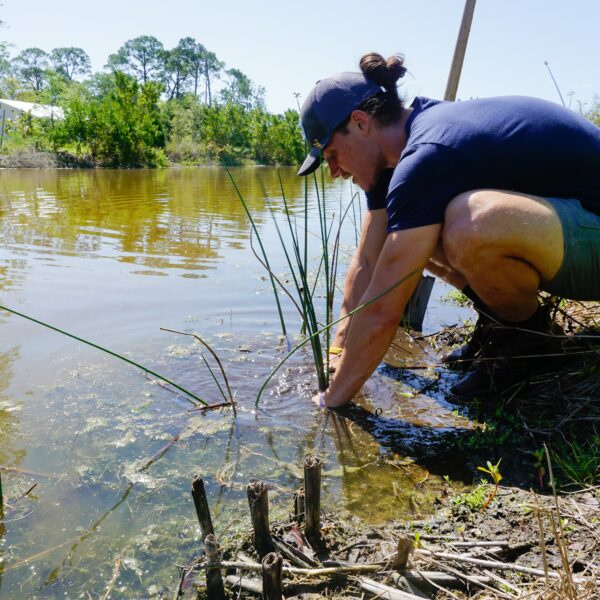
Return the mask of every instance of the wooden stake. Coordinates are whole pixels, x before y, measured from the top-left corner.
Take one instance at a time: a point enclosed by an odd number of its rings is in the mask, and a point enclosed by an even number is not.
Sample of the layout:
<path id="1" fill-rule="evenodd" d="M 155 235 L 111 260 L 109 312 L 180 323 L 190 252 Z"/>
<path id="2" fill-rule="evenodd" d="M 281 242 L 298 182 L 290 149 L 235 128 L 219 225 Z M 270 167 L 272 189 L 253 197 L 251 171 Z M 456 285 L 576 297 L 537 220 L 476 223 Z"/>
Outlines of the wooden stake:
<path id="1" fill-rule="evenodd" d="M 322 462 L 317 456 L 307 456 L 304 462 L 305 519 L 305 530 L 307 538 L 313 543 L 321 538 L 320 529 L 320 504 L 321 472 Z"/>
<path id="2" fill-rule="evenodd" d="M 193 480 L 191 493 L 193 498 L 196 512 L 201 529 L 202 540 L 204 539 L 209 535 L 214 535 L 214 530 L 211 518 L 203 480 L 200 476 L 195 476 Z"/>
<path id="3" fill-rule="evenodd" d="M 220 560 L 217 541 L 214 534 L 208 534 L 205 539 L 205 551 L 208 564 L 217 565 L 207 567 L 206 573 L 207 593 L 208 600 L 226 600 L 225 591 L 219 564 Z"/>
<path id="4" fill-rule="evenodd" d="M 267 484 L 261 481 L 251 481 L 247 487 L 247 493 L 251 516 L 252 526 L 254 531 L 255 547 L 258 553 L 261 558 L 273 550 L 273 544 L 271 538 L 269 519 L 268 490 Z"/>
<path id="5" fill-rule="evenodd" d="M 404 537 L 400 537 L 398 541 L 397 547 L 397 551 L 392 560 L 392 565 L 395 570 L 400 571 L 404 571 L 407 567 L 407 563 L 411 552 L 413 548 L 413 542 L 408 538 Z"/>
<path id="6" fill-rule="evenodd" d="M 302 487 L 294 492 L 294 519 L 298 525 L 305 521 L 304 520 L 305 514 L 305 499 L 304 488 Z"/>
<path id="7" fill-rule="evenodd" d="M 444 96 L 444 100 L 455 101 L 466 49 L 474 12 L 476 0 L 465 0 L 465 4 L 460 27 L 457 39 L 450 71 Z"/>
<path id="8" fill-rule="evenodd" d="M 282 557 L 277 553 L 273 552 L 266 555 L 262 561 L 262 570 L 263 596 L 264 600 L 282 600 Z"/>

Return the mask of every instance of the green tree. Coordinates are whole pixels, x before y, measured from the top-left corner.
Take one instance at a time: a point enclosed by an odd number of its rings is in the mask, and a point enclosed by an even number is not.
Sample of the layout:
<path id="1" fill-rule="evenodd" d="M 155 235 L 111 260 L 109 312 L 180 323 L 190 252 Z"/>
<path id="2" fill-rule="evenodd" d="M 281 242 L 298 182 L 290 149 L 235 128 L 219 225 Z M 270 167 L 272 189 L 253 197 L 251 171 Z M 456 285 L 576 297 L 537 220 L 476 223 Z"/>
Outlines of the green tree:
<path id="1" fill-rule="evenodd" d="M 40 48 L 32 47 L 24 50 L 15 57 L 13 64 L 14 72 L 22 82 L 36 91 L 41 91 L 45 83 L 45 74 L 49 64 L 49 55 Z"/>
<path id="2" fill-rule="evenodd" d="M 224 66 L 223 62 L 218 60 L 216 56 L 213 52 L 205 51 L 203 57 L 203 69 L 202 71 L 205 82 L 205 95 L 204 102 L 210 106 L 212 105 L 212 92 L 211 85 L 214 79 L 219 79 Z"/>
<path id="3" fill-rule="evenodd" d="M 194 96 L 198 96 L 198 90 L 201 78 L 203 77 L 205 69 L 205 55 L 207 52 L 203 45 L 190 37 L 180 39 L 177 47 L 183 55 L 188 67 L 188 71 L 190 76 L 191 86 Z"/>
<path id="4" fill-rule="evenodd" d="M 299 122 L 299 113 L 294 110 L 288 110 L 282 115 L 271 115 L 262 109 L 255 109 L 252 144 L 253 159 L 262 164 L 301 164 L 305 153 L 304 142 Z"/>
<path id="5" fill-rule="evenodd" d="M 8 79 L 11 75 L 11 66 L 9 58 L 9 55 L 6 43 L 0 42 L 0 92 L 4 98 L 7 94 L 6 92 L 7 88 L 6 84 Z"/>
<path id="6" fill-rule="evenodd" d="M 587 111 L 585 116 L 591 121 L 600 127 L 600 97 L 595 96 L 593 104 L 591 108 Z"/>
<path id="7" fill-rule="evenodd" d="M 61 74 L 66 78 L 71 81 L 77 76 L 88 75 L 91 71 L 91 64 L 89 56 L 83 49 L 75 47 L 54 48 L 50 54 L 50 59 L 56 71 Z"/>
<path id="8" fill-rule="evenodd" d="M 79 153 L 89 151 L 95 161 L 108 166 L 134 167 L 159 165 L 164 161 L 162 151 L 165 141 L 158 102 L 162 91 L 162 85 L 156 82 L 139 83 L 129 75 L 117 71 L 113 74 L 114 84 L 110 92 L 105 97 L 95 97 L 87 90 L 81 88 L 80 93 L 71 100 L 67 107 L 65 120 L 57 125 L 55 134 L 63 145 L 75 144 Z"/>
<path id="9" fill-rule="evenodd" d="M 126 42 L 116 53 L 109 56 L 107 66 L 114 71 L 118 70 L 134 76 L 137 80 L 145 84 L 149 81 L 163 81 L 164 75 L 165 51 L 163 45 L 158 39 L 153 36 L 143 35 Z"/>
<path id="10" fill-rule="evenodd" d="M 182 97 L 192 74 L 192 69 L 191 58 L 187 48 L 183 47 L 180 42 L 177 47 L 165 52 L 165 61 L 164 70 L 167 95 L 169 99 Z"/>
<path id="11" fill-rule="evenodd" d="M 248 110 L 254 106 L 262 106 L 264 103 L 264 88 L 255 86 L 248 76 L 238 69 L 233 68 L 227 70 L 228 84 L 226 88 L 221 91 L 221 98 L 226 103 L 230 102 L 241 105 Z"/>

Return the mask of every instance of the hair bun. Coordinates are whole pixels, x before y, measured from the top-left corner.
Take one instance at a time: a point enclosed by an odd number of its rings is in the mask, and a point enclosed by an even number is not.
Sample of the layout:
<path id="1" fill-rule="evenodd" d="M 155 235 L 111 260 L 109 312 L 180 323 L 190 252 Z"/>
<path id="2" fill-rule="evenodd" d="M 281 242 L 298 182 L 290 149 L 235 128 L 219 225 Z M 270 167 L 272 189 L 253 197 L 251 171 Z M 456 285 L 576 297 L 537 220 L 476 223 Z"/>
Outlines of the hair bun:
<path id="1" fill-rule="evenodd" d="M 364 75 L 387 90 L 395 89 L 398 80 L 404 76 L 406 72 L 404 65 L 404 56 L 401 54 L 396 54 L 390 57 L 386 60 L 378 53 L 373 52 L 363 55 L 360 61 L 360 68 Z"/>

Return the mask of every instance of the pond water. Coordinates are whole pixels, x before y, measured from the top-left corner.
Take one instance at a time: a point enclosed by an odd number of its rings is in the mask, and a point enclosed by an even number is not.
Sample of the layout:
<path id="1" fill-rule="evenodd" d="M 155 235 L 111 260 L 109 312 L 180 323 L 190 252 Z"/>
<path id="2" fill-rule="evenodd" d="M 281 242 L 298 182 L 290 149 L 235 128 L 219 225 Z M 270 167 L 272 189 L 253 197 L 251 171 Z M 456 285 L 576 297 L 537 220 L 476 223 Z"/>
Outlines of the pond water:
<path id="1" fill-rule="evenodd" d="M 348 420 L 321 413 L 308 401 L 317 384 L 309 354 L 300 350 L 274 378 L 257 408 L 254 403 L 260 384 L 299 336 L 299 320 L 290 301 L 282 299 L 289 339 L 283 340 L 268 277 L 250 248 L 249 222 L 223 168 L 150 171 L 3 171 L 0 186 L 0 304 L 94 342 L 158 372 L 213 404 L 223 399 L 201 357 L 201 346 L 192 338 L 162 331 L 161 327 L 200 335 L 214 348 L 223 363 L 238 403 L 237 420 L 229 409 L 199 414 L 187 400 L 127 363 L 0 309 L 0 462 L 5 503 L 4 533 L 0 535 L 0 598 L 102 597 L 115 573 L 114 596 L 142 597 L 178 587 L 177 567 L 198 554 L 202 546 L 189 488 L 194 474 L 202 474 L 220 540 L 250 526 L 245 489 L 251 477 L 269 481 L 273 517 L 283 517 L 292 510 L 292 492 L 301 484 L 303 458 L 315 452 L 324 460 L 323 509 L 345 508 L 363 522 L 380 522 L 391 517 L 415 518 L 427 514 L 454 465 L 419 461 L 423 448 L 431 448 L 447 434 L 470 426 L 440 394 L 429 394 L 437 357 L 423 340 L 415 342 L 400 331 L 395 359 L 429 368 L 407 372 L 383 365 L 365 387 L 361 416 Z M 291 169 L 239 168 L 231 170 L 254 216 L 273 269 L 284 281 L 290 274 L 271 218 L 282 219 L 281 182 L 299 230 L 303 229 L 304 185 Z M 469 315 L 441 300 L 449 289 L 436 282 L 424 326 L 425 335 Z M 340 260 L 342 275 L 354 246 L 362 212 L 357 201 L 343 224 Z M 349 182 L 324 182 L 330 215 L 337 214 L 354 196 Z M 315 191 L 309 188 L 308 255 L 316 270 L 320 253 Z"/>

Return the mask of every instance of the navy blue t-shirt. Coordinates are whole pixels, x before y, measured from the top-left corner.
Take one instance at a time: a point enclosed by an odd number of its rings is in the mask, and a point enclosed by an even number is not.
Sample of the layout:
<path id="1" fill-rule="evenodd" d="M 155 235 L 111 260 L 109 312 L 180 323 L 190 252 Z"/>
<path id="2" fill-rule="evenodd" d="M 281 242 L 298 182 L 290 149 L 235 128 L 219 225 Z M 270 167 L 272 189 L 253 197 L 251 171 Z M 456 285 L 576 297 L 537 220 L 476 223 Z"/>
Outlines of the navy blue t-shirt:
<path id="1" fill-rule="evenodd" d="M 366 195 L 369 209 L 386 208 L 388 216 L 388 232 L 444 222 L 444 211 L 451 199 L 463 192 L 485 188 L 520 192 L 545 197 L 577 198 L 587 210 L 600 214 L 600 128 L 573 112 L 548 101 L 532 98 L 511 96 L 455 102 L 442 102 L 418 96 L 411 105 L 413 110 L 406 124 L 407 142 L 397 166 L 382 173 L 376 186 Z"/>

